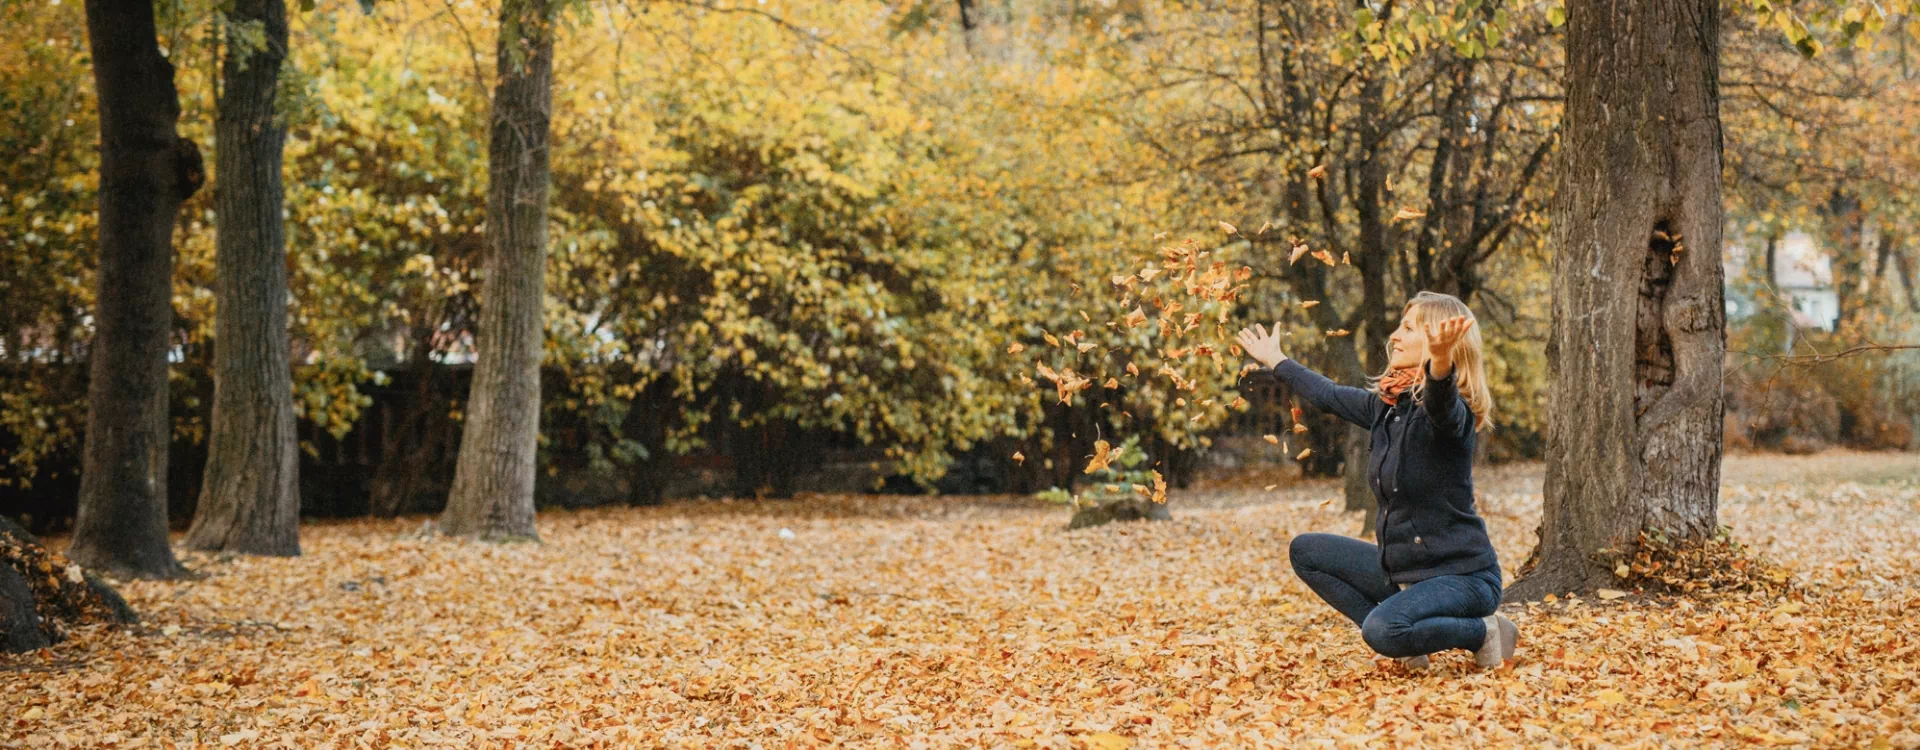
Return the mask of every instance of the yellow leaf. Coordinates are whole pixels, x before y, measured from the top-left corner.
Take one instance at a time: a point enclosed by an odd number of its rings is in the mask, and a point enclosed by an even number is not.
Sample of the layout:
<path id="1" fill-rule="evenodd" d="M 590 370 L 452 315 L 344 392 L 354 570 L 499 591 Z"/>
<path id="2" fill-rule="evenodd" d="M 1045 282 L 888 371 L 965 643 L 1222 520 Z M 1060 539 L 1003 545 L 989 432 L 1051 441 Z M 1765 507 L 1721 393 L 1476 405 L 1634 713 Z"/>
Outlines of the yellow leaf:
<path id="1" fill-rule="evenodd" d="M 1017 465 L 1023 465 L 1025 458 L 1023 453 L 1017 451 L 1012 454 L 1011 458 Z"/>
<path id="2" fill-rule="evenodd" d="M 1225 233 L 1230 235 L 1238 232 L 1237 228 L 1233 225 L 1225 221 L 1219 221 L 1218 223 L 1220 227 Z"/>
<path id="3" fill-rule="evenodd" d="M 1307 432 L 1309 428 L 1304 423 L 1296 422 L 1291 429 L 1292 432 L 1297 433 L 1303 433 Z"/>
<path id="4" fill-rule="evenodd" d="M 1087 735 L 1083 740 L 1085 747 L 1089 750 L 1126 750 L 1131 747 L 1132 740 L 1124 736 L 1105 732 Z"/>
<path id="5" fill-rule="evenodd" d="M 1307 174 L 1310 178 L 1324 180 L 1327 173 L 1327 167 L 1323 164 L 1314 167 L 1308 170 Z"/>
<path id="6" fill-rule="evenodd" d="M 1312 448 L 1305 448 L 1300 453 L 1295 456 L 1297 461 L 1303 461 L 1312 455 Z"/>
<path id="7" fill-rule="evenodd" d="M 1620 692 L 1612 689 L 1607 689 L 1599 692 L 1596 696 L 1596 700 L 1603 706 L 1610 706 L 1622 704 L 1626 701 L 1626 697 Z"/>
<path id="8" fill-rule="evenodd" d="M 1323 250 L 1313 252 L 1313 257 L 1331 267 L 1336 265 L 1336 262 L 1328 251 Z"/>
<path id="9" fill-rule="evenodd" d="M 1016 342 L 1011 343 L 1007 351 L 1008 354 L 1017 354 L 1024 350 L 1025 346 L 1021 343 L 1016 341 Z"/>
<path id="10" fill-rule="evenodd" d="M 1603 600 L 1612 600 L 1621 598 L 1627 596 L 1626 592 L 1612 589 L 1601 588 L 1596 592 L 1599 598 Z"/>
<path id="11" fill-rule="evenodd" d="M 1270 444 L 1279 444 L 1280 440 L 1277 436 L 1271 434 L 1263 435 L 1263 439 Z"/>
<path id="12" fill-rule="evenodd" d="M 1310 309 L 1322 303 L 1318 300 L 1305 300 L 1300 303 L 1301 309 Z"/>
<path id="13" fill-rule="evenodd" d="M 1397 222 L 1425 217 L 1425 212 L 1417 209 L 1403 207 L 1393 216 L 1392 221 Z"/>
<path id="14" fill-rule="evenodd" d="M 1106 440 L 1097 440 L 1095 444 L 1095 452 L 1085 470 L 1085 474 L 1092 474 L 1107 468 L 1111 460 L 1111 444 Z"/>
<path id="15" fill-rule="evenodd" d="M 1300 244 L 1294 246 L 1289 257 L 1289 264 L 1297 263 L 1300 258 L 1309 252 L 1309 247 L 1304 244 Z"/>

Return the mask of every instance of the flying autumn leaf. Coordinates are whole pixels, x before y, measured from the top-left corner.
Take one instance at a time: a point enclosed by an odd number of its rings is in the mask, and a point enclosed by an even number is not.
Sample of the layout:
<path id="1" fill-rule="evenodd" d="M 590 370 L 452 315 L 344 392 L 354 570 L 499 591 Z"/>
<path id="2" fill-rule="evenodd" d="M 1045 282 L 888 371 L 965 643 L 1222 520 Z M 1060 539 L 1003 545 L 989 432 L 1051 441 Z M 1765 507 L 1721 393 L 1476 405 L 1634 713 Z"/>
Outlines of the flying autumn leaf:
<path id="1" fill-rule="evenodd" d="M 1335 266 L 1336 262 L 1328 251 L 1324 250 L 1312 252 L 1313 257 L 1321 261 L 1330 267 Z"/>
<path id="2" fill-rule="evenodd" d="M 1294 457 L 1296 461 L 1303 461 L 1312 455 L 1312 448 L 1306 448 Z"/>
<path id="3" fill-rule="evenodd" d="M 1084 471 L 1085 474 L 1093 474 L 1107 468 L 1112 458 L 1110 441 L 1102 439 L 1095 442 L 1095 451 Z"/>
<path id="4" fill-rule="evenodd" d="M 1011 343 L 1007 351 L 1008 354 L 1017 354 L 1023 351 L 1026 347 L 1021 343 L 1016 341 Z"/>
<path id="5" fill-rule="evenodd" d="M 1056 347 L 1060 345 L 1059 339 L 1051 333 L 1043 333 L 1044 340 L 1050 345 Z"/>
<path id="6" fill-rule="evenodd" d="M 1237 228 L 1233 225 L 1225 221 L 1219 221 L 1218 223 L 1220 228 L 1227 234 L 1231 235 L 1237 233 Z"/>
<path id="7" fill-rule="evenodd" d="M 1011 459 L 1018 465 L 1024 465 L 1025 456 L 1021 452 L 1017 451 L 1011 455 Z"/>
<path id="8" fill-rule="evenodd" d="M 1296 434 L 1308 432 L 1309 430 L 1308 426 L 1302 422 L 1296 421 L 1291 428 L 1291 431 Z"/>
<path id="9" fill-rule="evenodd" d="M 1403 207 L 1392 217 L 1392 221 L 1398 222 L 1421 218 L 1425 216 L 1425 212 L 1417 209 Z"/>
<path id="10" fill-rule="evenodd" d="M 1148 318 L 1146 314 L 1141 308 L 1136 306 L 1134 310 L 1128 313 L 1123 320 L 1126 327 L 1130 329 L 1135 328 L 1147 322 Z"/>
<path id="11" fill-rule="evenodd" d="M 1264 222 L 1256 234 L 1257 236 L 1265 234 L 1271 227 L 1271 220 Z"/>
<path id="12" fill-rule="evenodd" d="M 1324 180 L 1327 174 L 1327 167 L 1323 164 L 1317 165 L 1308 170 L 1307 175 L 1311 178 L 1318 180 Z"/>
<path id="13" fill-rule="evenodd" d="M 1298 244 L 1293 247 L 1289 259 L 1289 264 L 1297 263 L 1300 258 L 1309 252 L 1309 247 L 1304 244 Z"/>
<path id="14" fill-rule="evenodd" d="M 1167 484 L 1163 476 L 1156 470 L 1151 472 L 1153 480 L 1153 492 L 1151 499 L 1153 502 L 1163 504 L 1166 502 L 1166 496 Z"/>
<path id="15" fill-rule="evenodd" d="M 1083 353 L 1095 348 L 1096 344 L 1089 342 L 1083 342 L 1076 345 L 1078 352 Z"/>
<path id="16" fill-rule="evenodd" d="M 1321 300 L 1305 300 L 1300 303 L 1300 307 L 1303 309 L 1310 309 L 1321 304 Z"/>
<path id="17" fill-rule="evenodd" d="M 1118 379 L 1110 376 L 1103 385 L 1104 388 L 1109 389 L 1117 389 L 1120 385 Z"/>
<path id="18" fill-rule="evenodd" d="M 1266 434 L 1262 438 L 1270 444 L 1278 445 L 1280 443 L 1280 439 L 1276 435 L 1270 434 Z"/>
<path id="19" fill-rule="evenodd" d="M 1350 330 L 1342 328 L 1326 332 L 1326 336 L 1331 337 L 1344 337 L 1350 335 Z"/>

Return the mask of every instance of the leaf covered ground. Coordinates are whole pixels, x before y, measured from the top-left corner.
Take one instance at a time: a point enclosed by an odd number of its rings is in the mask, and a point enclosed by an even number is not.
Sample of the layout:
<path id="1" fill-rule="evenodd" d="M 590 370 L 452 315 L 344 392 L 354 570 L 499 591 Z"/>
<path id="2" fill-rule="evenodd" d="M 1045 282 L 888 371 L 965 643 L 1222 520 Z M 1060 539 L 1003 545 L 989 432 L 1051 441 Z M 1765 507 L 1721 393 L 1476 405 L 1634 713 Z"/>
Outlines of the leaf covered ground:
<path id="1" fill-rule="evenodd" d="M 187 558 L 202 580 L 122 586 L 145 622 L 132 630 L 85 628 L 49 651 L 0 658 L 0 747 L 264 746 L 1019 746 L 1749 746 L 1912 747 L 1920 744 L 1919 456 L 1843 454 L 1798 458 L 1729 458 L 1722 513 L 1741 539 L 1794 573 L 1794 593 L 1681 599 L 1587 597 L 1507 609 L 1522 628 L 1521 652 L 1505 669 L 1477 672 L 1464 652 L 1436 657 L 1433 671 L 1414 675 L 1371 656 L 1355 632 L 1288 572 L 1286 540 L 1304 530 L 1354 531 L 1358 517 L 1337 512 L 1334 483 L 1174 492 L 1176 521 L 1062 532 L 1066 512 L 1026 501 L 824 496 L 795 502 L 677 503 L 658 508 L 543 513 L 540 544 L 488 545 L 421 536 L 422 518 L 307 525 L 300 559 Z M 1527 553 L 1539 506 L 1538 466 L 1483 471 L 1480 498 L 1509 572 Z"/>

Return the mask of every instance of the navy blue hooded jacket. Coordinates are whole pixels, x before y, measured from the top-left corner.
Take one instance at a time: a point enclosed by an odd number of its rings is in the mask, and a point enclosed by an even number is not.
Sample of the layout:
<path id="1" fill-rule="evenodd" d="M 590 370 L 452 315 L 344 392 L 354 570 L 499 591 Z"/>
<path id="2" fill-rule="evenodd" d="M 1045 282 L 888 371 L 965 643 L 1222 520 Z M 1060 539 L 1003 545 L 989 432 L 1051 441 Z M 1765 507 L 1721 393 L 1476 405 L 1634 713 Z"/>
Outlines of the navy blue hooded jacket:
<path id="1" fill-rule="evenodd" d="M 1269 371 L 1287 383 L 1295 393 L 1318 408 L 1371 431 L 1371 449 L 1367 478 L 1380 504 L 1375 535 L 1381 551 L 1381 563 L 1394 583 L 1409 584 L 1438 576 L 1466 574 L 1497 565 L 1498 560 L 1482 519 L 1475 514 L 1471 471 L 1475 442 L 1475 416 L 1457 389 L 1453 373 L 1437 380 L 1423 366 L 1424 390 L 1417 405 L 1410 391 L 1390 406 L 1370 390 L 1338 385 L 1292 359 L 1284 359 Z"/>

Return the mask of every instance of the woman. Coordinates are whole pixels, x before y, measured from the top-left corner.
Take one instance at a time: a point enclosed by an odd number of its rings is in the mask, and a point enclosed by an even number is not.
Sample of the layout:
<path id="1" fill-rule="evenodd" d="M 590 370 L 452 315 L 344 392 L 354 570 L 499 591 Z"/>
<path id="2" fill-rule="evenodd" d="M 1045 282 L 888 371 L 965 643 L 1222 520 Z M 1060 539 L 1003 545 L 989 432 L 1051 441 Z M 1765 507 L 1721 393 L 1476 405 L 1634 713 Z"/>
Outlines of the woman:
<path id="1" fill-rule="evenodd" d="M 1480 667 L 1496 667 L 1513 655 L 1518 628 L 1496 612 L 1502 593 L 1502 574 L 1484 523 L 1475 513 L 1471 474 L 1476 430 L 1489 425 L 1492 406 L 1483 368 L 1481 339 L 1470 310 L 1456 297 L 1423 291 L 1406 304 L 1400 326 L 1390 338 L 1388 369 L 1368 390 L 1340 385 L 1282 355 L 1278 329 L 1270 332 L 1257 325 L 1239 332 L 1240 347 L 1316 407 L 1370 430 L 1371 450 L 1367 478 L 1379 502 L 1376 544 L 1322 532 L 1303 534 L 1291 541 L 1290 556 L 1294 571 L 1318 596 L 1360 626 L 1364 641 L 1375 651 L 1418 670 L 1428 666 L 1428 654 L 1455 648 L 1472 651 Z"/>

